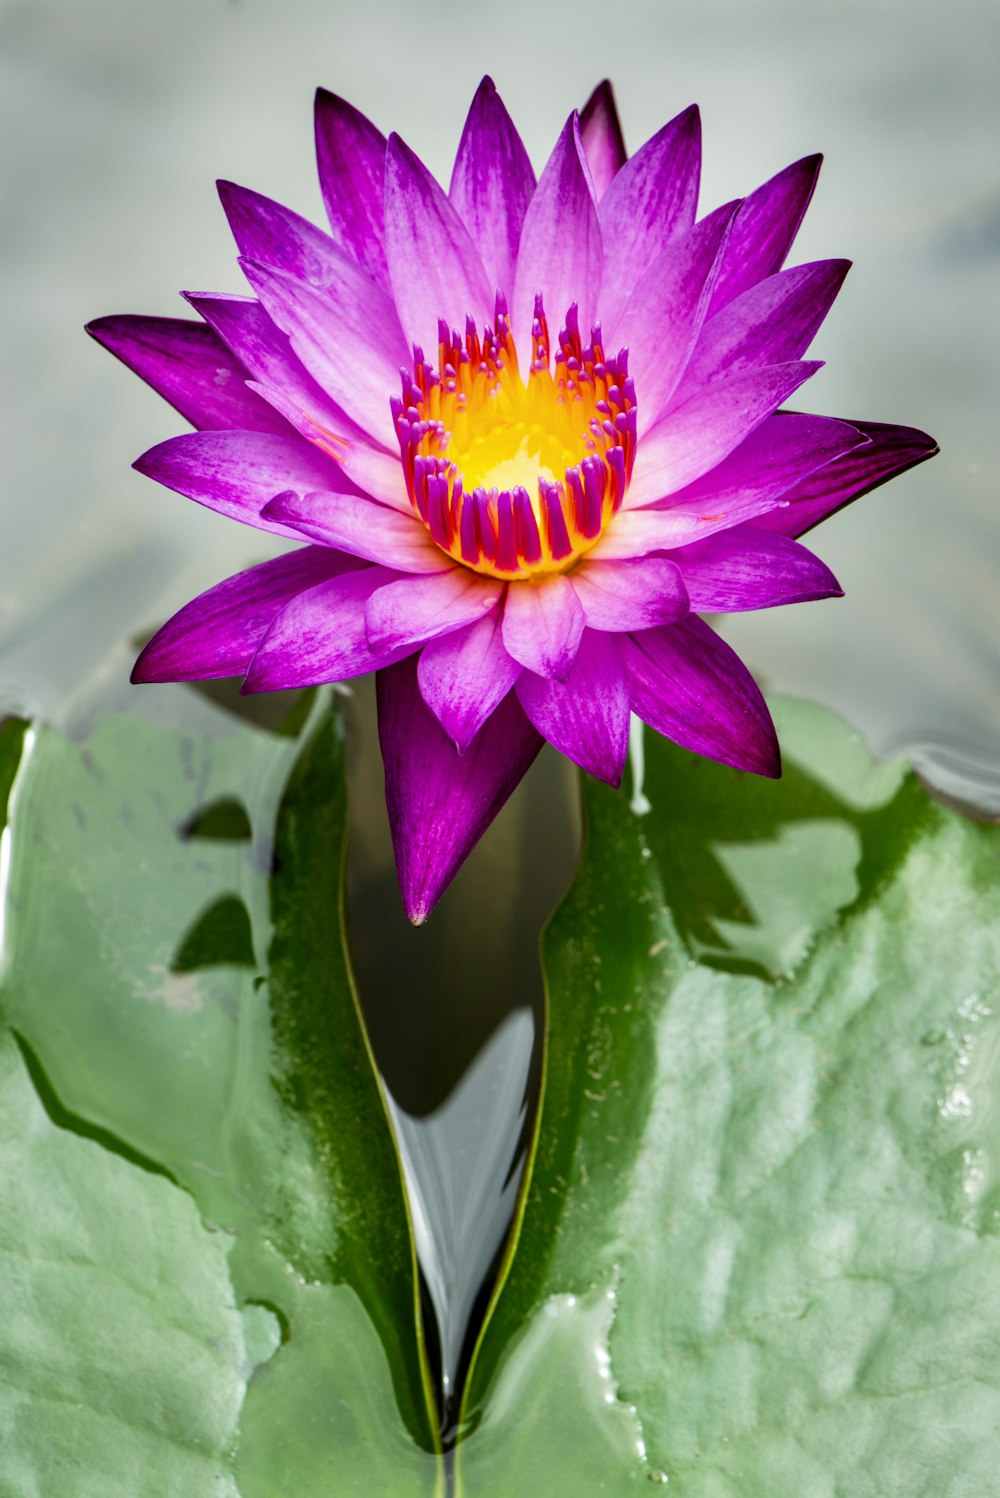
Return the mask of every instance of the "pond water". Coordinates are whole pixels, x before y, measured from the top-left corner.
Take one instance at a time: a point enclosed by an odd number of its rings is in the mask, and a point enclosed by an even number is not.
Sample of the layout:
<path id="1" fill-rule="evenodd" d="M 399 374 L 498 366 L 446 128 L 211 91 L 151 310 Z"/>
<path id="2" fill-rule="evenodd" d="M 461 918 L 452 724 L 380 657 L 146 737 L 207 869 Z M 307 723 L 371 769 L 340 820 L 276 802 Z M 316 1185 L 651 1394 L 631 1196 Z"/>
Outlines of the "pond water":
<path id="1" fill-rule="evenodd" d="M 570 107 L 610 70 L 631 147 L 695 98 L 706 128 L 703 206 L 743 193 L 794 158 L 822 148 L 828 161 L 794 258 L 851 255 L 857 264 L 813 351 L 829 363 L 807 392 L 810 410 L 922 426 L 941 442 L 941 456 L 829 522 L 813 539 L 846 588 L 846 599 L 733 620 L 726 632 L 767 688 L 820 700 L 845 714 L 879 756 L 907 749 L 931 785 L 988 816 L 1000 816 L 1000 674 L 997 669 L 1000 427 L 994 416 L 1000 365 L 1000 186 L 995 173 L 1000 15 L 992 0 L 814 3 L 792 0 L 637 3 L 615 32 L 597 3 L 483 7 L 248 0 L 7 0 L 0 8 L 7 171 L 5 465 L 0 605 L 0 709 L 39 715 L 79 734 L 110 709 L 204 725 L 203 699 L 183 688 L 129 688 L 134 643 L 195 592 L 266 553 L 266 543 L 129 472 L 131 458 L 180 427 L 169 409 L 81 334 L 85 320 L 112 311 L 178 312 L 177 289 L 243 289 L 211 179 L 229 176 L 320 218 L 311 151 L 311 94 L 319 82 L 349 97 L 386 129 L 396 128 L 445 179 L 470 95 L 487 64 L 539 165 Z M 353 789 L 349 914 L 356 969 L 379 1062 L 394 1097 L 411 1170 L 431 1222 L 423 1256 L 451 1365 L 460 1357 L 461 1327 L 497 1248 L 531 1080 L 530 1015 L 539 1013 L 538 931 L 571 875 L 579 833 L 572 774 L 546 754 L 426 928 L 412 932 L 402 917 L 390 863 L 369 690 L 363 686 L 350 701 Z M 478 1209 L 446 1212 L 446 1187 Z"/>

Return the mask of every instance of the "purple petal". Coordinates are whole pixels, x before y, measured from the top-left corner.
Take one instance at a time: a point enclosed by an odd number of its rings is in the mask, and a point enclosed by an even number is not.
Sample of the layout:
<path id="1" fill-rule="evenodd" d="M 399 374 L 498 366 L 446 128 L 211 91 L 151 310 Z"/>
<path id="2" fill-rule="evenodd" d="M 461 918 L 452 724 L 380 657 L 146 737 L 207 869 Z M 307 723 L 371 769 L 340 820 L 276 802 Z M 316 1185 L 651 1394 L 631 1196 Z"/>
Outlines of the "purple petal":
<path id="1" fill-rule="evenodd" d="M 711 311 L 716 312 L 733 298 L 781 268 L 794 240 L 813 193 L 822 161 L 822 155 L 813 155 L 792 164 L 747 197 L 728 244 L 726 257 L 714 292 Z"/>
<path id="2" fill-rule="evenodd" d="M 246 386 L 247 372 L 208 326 L 181 319 L 135 315 L 119 315 L 95 319 L 85 330 L 169 402 L 193 426 L 200 429 L 240 429 L 287 433 L 286 423 Z"/>
<path id="3" fill-rule="evenodd" d="M 517 683 L 516 693 L 529 719 L 554 747 L 591 774 L 615 787 L 619 786 L 628 749 L 629 725 L 629 699 L 615 641 L 607 635 L 586 630 L 566 681 L 551 681 L 525 671 Z"/>
<path id="4" fill-rule="evenodd" d="M 604 561 L 640 556 L 653 551 L 681 546 L 770 512 L 783 494 L 808 474 L 868 440 L 853 426 L 826 417 L 779 411 L 768 418 L 723 461 L 703 477 L 669 497 L 661 506 L 622 511 L 588 555 L 588 561 Z"/>
<path id="5" fill-rule="evenodd" d="M 386 162 L 385 199 L 386 250 L 394 298 L 407 338 L 427 350 L 437 349 L 439 318 L 451 327 L 464 331 L 467 314 L 480 325 L 494 315 L 495 297 L 477 248 L 452 204 L 425 166 L 395 134 L 389 140 Z"/>
<path id="6" fill-rule="evenodd" d="M 653 264 L 676 236 L 690 230 L 694 223 L 699 189 L 701 154 L 701 128 L 698 108 L 692 105 L 644 144 L 619 171 L 600 203 L 600 224 L 606 259 L 601 294 L 600 314 L 605 326 L 613 324 L 635 287 L 639 275 Z"/>
<path id="7" fill-rule="evenodd" d="M 379 648 L 400 646 L 432 639 L 475 621 L 494 610 L 502 595 L 503 585 L 453 564 L 447 571 L 421 576 L 413 576 L 390 583 L 372 595 L 365 608 L 366 627 L 370 644 Z"/>
<path id="8" fill-rule="evenodd" d="M 682 379 L 681 399 L 699 387 L 747 369 L 787 362 L 801 357 L 808 348 L 839 291 L 851 263 L 846 260 L 830 260 L 796 267 L 770 277 L 738 296 L 707 323 Z"/>
<path id="9" fill-rule="evenodd" d="M 383 205 L 386 139 L 362 113 L 336 95 L 319 88 L 315 101 L 315 139 L 320 187 L 334 240 L 388 292 L 389 282 L 384 247 Z"/>
<path id="10" fill-rule="evenodd" d="M 353 273 L 354 284 L 320 292 L 285 273 L 245 261 L 243 268 L 271 319 L 288 335 L 294 352 L 321 387 L 328 391 L 359 427 L 387 447 L 396 442 L 389 401 L 398 389 L 402 345 L 390 301 L 359 269 Z"/>
<path id="11" fill-rule="evenodd" d="M 503 645 L 500 612 L 495 610 L 477 622 L 428 643 L 421 652 L 418 665 L 418 679 L 422 696 L 460 752 L 465 749 L 520 676 L 522 668 L 510 657 Z"/>
<path id="12" fill-rule="evenodd" d="M 507 696 L 461 756 L 420 695 L 415 664 L 412 660 L 379 672 L 377 686 L 380 740 L 385 768 L 386 796 L 395 858 L 406 914 L 412 923 L 421 924 L 536 757 L 543 740 L 528 722 L 513 693 Z"/>
<path id="13" fill-rule="evenodd" d="M 673 553 L 688 591 L 691 609 L 698 612 L 726 612 L 743 611 L 842 595 L 842 590 L 833 574 L 819 558 L 793 540 L 745 525 L 732 528 Z"/>
<path id="14" fill-rule="evenodd" d="M 598 200 L 602 198 L 616 175 L 628 158 L 611 83 L 604 79 L 593 91 L 580 113 L 580 133 Z"/>
<path id="15" fill-rule="evenodd" d="M 472 102 L 458 150 L 450 186 L 450 199 L 481 253 L 487 279 L 492 286 L 512 295 L 517 254 L 525 212 L 537 183 L 525 147 L 490 78 L 485 77 Z"/>
<path id="16" fill-rule="evenodd" d="M 300 532 L 261 513 L 268 501 L 291 487 L 304 491 L 333 488 L 339 480 L 335 464 L 295 436 L 236 431 L 192 433 L 169 439 L 145 452 L 133 465 L 139 472 L 213 510 L 258 528 L 301 541 Z"/>
<path id="17" fill-rule="evenodd" d="M 323 547 L 309 547 L 277 557 L 230 577 L 189 602 L 158 631 L 141 652 L 132 673 L 133 682 L 189 681 L 244 674 L 263 634 L 281 609 L 299 593 L 356 567 L 354 559 Z"/>
<path id="18" fill-rule="evenodd" d="M 784 495 L 787 505 L 758 517 L 753 524 L 792 537 L 801 535 L 845 505 L 902 472 L 935 455 L 939 449 L 934 440 L 922 431 L 902 426 L 856 421 L 857 430 L 871 440 L 802 479 Z"/>
<path id="19" fill-rule="evenodd" d="M 392 452 L 374 443 L 325 393 L 294 354 L 287 335 L 279 330 L 255 298 L 187 293 L 187 299 L 233 351 L 254 378 L 251 390 L 258 391 L 302 436 L 332 456 L 350 480 L 385 503 L 411 513 L 396 445 Z"/>
<path id="20" fill-rule="evenodd" d="M 692 614 L 678 623 L 618 639 L 632 710 L 656 731 L 684 747 L 725 764 L 774 778 L 780 774 L 780 753 L 771 718 L 758 687 L 737 655 L 700 619 Z"/>
<path id="21" fill-rule="evenodd" d="M 638 399 L 638 432 L 640 440 L 666 408 L 694 348 L 708 308 L 717 267 L 738 205 L 729 204 L 709 215 L 670 244 L 643 275 L 617 321 L 612 324 L 607 346 L 630 348 L 629 371 L 634 380 Z"/>
<path id="22" fill-rule="evenodd" d="M 264 508 L 264 518 L 275 520 L 322 544 L 405 573 L 435 573 L 450 565 L 449 560 L 433 542 L 419 520 L 360 496 L 327 491 L 302 494 L 287 492 L 274 497 Z"/>
<path id="23" fill-rule="evenodd" d="M 365 605 L 372 594 L 396 575 L 376 566 L 361 568 L 297 594 L 276 616 L 262 638 L 248 669 L 242 692 L 252 692 L 310 686 L 350 679 L 394 662 L 414 648 L 409 646 L 402 650 L 371 648 L 365 626 Z"/>
<path id="24" fill-rule="evenodd" d="M 584 611 L 572 585 L 565 576 L 555 576 L 538 583 L 517 583 L 508 587 L 504 609 L 502 629 L 504 646 L 514 659 L 537 675 L 565 679 L 578 649 L 585 625 Z"/>
<path id="25" fill-rule="evenodd" d="M 743 373 L 709 388 L 669 412 L 640 442 L 625 504 L 630 508 L 654 502 L 657 498 L 672 494 L 716 466 L 822 365 L 817 362 L 795 362 Z"/>
<path id="26" fill-rule="evenodd" d="M 674 562 L 656 556 L 624 561 L 591 561 L 588 557 L 572 571 L 571 584 L 584 610 L 588 627 L 593 630 L 619 633 L 654 627 L 676 620 L 689 611 L 687 592 L 679 568 Z"/>
<path id="27" fill-rule="evenodd" d="M 358 268 L 355 260 L 337 245 L 333 239 L 305 218 L 268 197 L 225 180 L 218 180 L 217 187 L 221 201 L 242 258 L 287 271 L 297 279 L 322 289 L 341 284 L 345 274 L 356 276 Z"/>
<path id="28" fill-rule="evenodd" d="M 513 331 L 518 348 L 530 348 L 529 337 L 536 293 L 542 293 L 553 340 L 570 305 L 578 304 L 580 329 L 588 331 L 596 315 L 603 255 L 597 209 L 592 194 L 577 119 L 574 113 L 561 132 L 526 212 L 519 249 L 513 303 Z"/>

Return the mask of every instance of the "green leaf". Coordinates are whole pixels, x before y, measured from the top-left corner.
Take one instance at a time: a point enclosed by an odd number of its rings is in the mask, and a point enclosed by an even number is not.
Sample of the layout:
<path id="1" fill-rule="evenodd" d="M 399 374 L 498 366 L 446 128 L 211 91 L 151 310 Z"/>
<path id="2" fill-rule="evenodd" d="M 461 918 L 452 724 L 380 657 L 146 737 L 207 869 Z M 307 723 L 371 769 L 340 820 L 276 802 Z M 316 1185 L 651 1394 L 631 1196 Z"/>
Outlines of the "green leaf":
<path id="1" fill-rule="evenodd" d="M 82 745 L 38 729 L 15 786 L 12 805 L 7 944 L 1 1007 L 61 1136 L 94 1152 L 145 1186 L 158 1171 L 157 1188 L 190 1209 L 189 1195 L 228 1263 L 227 1303 L 245 1307 L 265 1341 L 226 1469 L 236 1472 L 241 1498 L 329 1498 L 366 1492 L 429 1498 L 440 1486 L 433 1405 L 419 1328 L 415 1264 L 398 1161 L 343 955 L 339 901 L 346 814 L 340 730 L 329 706 L 314 714 L 298 739 L 241 727 L 212 738 L 169 732 L 134 719 L 109 719 Z M 136 1498 L 128 1482 L 67 1487 L 43 1464 L 40 1491 Z M 149 1398 L 166 1397 L 177 1370 L 168 1361 L 150 1372 Z M 122 1340 L 122 1388 L 144 1356 L 142 1342 Z M 86 1367 L 90 1349 L 70 1322 L 67 1355 Z M 93 1292 L 93 1317 L 116 1317 L 115 1303 Z"/>
<path id="2" fill-rule="evenodd" d="M 785 703 L 778 714 L 787 772 L 775 785 L 711 765 L 646 734 L 647 817 L 634 816 L 626 799 L 590 781 L 585 790 L 589 837 L 583 868 L 544 940 L 549 1009 L 541 1116 L 516 1250 L 479 1347 L 465 1409 L 473 1431 L 458 1453 L 461 1495 L 633 1493 L 650 1480 L 685 1498 L 975 1498 L 996 1491 L 1000 1445 L 1000 830 L 970 823 L 930 801 L 899 766 L 872 767 L 857 739 L 822 710 Z"/>
<path id="3" fill-rule="evenodd" d="M 153 1498 L 239 1498 L 227 1463 L 251 1362 L 245 1328 L 234 1301 L 227 1269 L 227 1241 L 201 1225 L 190 1197 L 163 1179 L 128 1164 L 97 1144 L 53 1125 L 43 1110 L 10 1033 L 0 1036 L 0 1492 L 21 1498 L 101 1498 L 107 1494 Z"/>

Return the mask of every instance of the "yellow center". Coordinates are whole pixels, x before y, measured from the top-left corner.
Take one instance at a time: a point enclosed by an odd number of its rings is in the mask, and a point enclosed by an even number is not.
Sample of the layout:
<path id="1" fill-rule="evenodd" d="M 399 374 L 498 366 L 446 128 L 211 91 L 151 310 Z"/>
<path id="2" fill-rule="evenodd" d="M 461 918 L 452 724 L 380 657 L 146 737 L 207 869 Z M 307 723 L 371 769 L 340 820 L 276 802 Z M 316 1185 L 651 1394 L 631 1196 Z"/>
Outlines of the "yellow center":
<path id="1" fill-rule="evenodd" d="M 548 330 L 539 298 L 532 333 L 532 362 L 527 381 L 522 379 L 505 309 L 498 301 L 496 332 L 487 327 L 482 340 L 470 321 L 464 339 L 442 327 L 437 370 L 418 359 L 413 378 L 404 376 L 402 398 L 392 402 L 409 498 L 436 543 L 455 560 L 479 572 L 507 580 L 536 578 L 567 570 L 595 543 L 622 502 L 635 452 L 635 398 L 623 356 L 606 362 L 597 328 L 590 345 L 583 347 L 572 307 L 551 369 Z"/>

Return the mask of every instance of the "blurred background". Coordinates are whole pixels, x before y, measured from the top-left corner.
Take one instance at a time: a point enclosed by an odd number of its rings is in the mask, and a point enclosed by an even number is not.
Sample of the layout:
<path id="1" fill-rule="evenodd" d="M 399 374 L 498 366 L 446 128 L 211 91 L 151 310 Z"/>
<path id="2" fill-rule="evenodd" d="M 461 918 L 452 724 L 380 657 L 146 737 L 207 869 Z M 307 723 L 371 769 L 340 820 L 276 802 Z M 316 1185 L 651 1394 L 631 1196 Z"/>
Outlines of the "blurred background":
<path id="1" fill-rule="evenodd" d="M 178 290 L 244 290 L 213 181 L 221 176 L 249 185 L 322 222 L 312 149 L 312 91 L 318 83 L 346 96 L 386 131 L 397 128 L 446 185 L 468 103 L 482 73 L 491 72 L 539 170 L 568 111 L 610 74 L 630 150 L 693 100 L 703 107 L 703 210 L 747 192 L 789 162 L 817 149 L 827 153 L 820 186 L 791 260 L 849 255 L 856 265 L 812 353 L 829 362 L 804 393 L 809 410 L 921 426 L 939 439 L 942 455 L 834 518 L 810 539 L 841 579 L 847 598 L 733 620 L 726 631 L 767 689 L 814 698 L 842 712 L 880 756 L 906 749 L 929 781 L 951 798 L 1000 817 L 1000 661 L 998 655 L 1000 300 L 1000 9 L 994 0 L 668 0 L 633 0 L 627 7 L 531 0 L 486 5 L 464 0 L 0 0 L 0 138 L 3 142 L 3 495 L 0 513 L 0 710 L 38 714 L 80 734 L 105 710 L 141 711 L 167 723 L 190 722 L 206 709 L 189 689 L 128 686 L 135 645 L 193 594 L 267 554 L 268 543 L 131 472 L 131 459 L 184 425 L 157 397 L 82 334 L 85 321 L 112 312 L 184 313 Z M 433 1217 L 452 1176 L 471 1191 L 497 1131 L 517 1142 L 532 1029 L 506 1020 L 539 1004 L 538 928 L 572 872 L 576 836 L 572 775 L 545 756 L 424 933 L 403 922 L 388 854 L 369 695 L 363 689 L 352 705 L 353 811 L 350 905 L 355 958 L 380 1060 L 403 1116 L 434 1116 L 478 1054 L 476 1091 L 438 1135 L 404 1132 Z M 499 1199 L 507 1164 L 493 1160 L 496 1220 L 473 1251 L 459 1222 L 439 1252 L 451 1263 L 476 1259 L 459 1299 L 466 1305 L 510 1204 Z"/>

